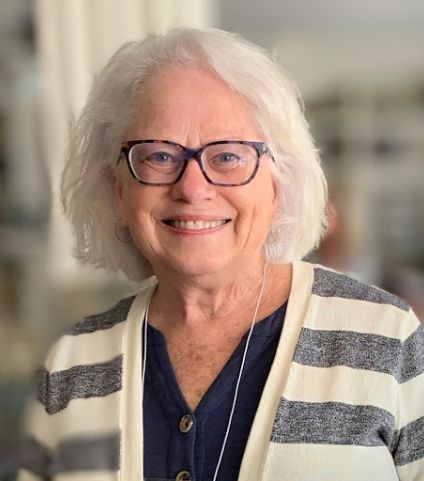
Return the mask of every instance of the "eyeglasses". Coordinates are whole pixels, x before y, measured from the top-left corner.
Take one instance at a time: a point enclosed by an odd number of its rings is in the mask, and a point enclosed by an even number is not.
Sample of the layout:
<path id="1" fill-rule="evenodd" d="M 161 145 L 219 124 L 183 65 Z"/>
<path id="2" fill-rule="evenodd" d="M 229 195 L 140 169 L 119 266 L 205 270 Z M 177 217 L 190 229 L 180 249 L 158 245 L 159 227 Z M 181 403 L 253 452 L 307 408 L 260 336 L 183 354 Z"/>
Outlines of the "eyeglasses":
<path id="1" fill-rule="evenodd" d="M 209 183 L 220 186 L 238 186 L 247 184 L 254 178 L 258 170 L 260 158 L 266 153 L 273 157 L 265 143 L 252 141 L 230 140 L 214 141 L 196 149 L 187 148 L 175 142 L 166 140 L 133 140 L 122 143 L 121 154 L 117 164 L 124 154 L 128 167 L 133 177 L 142 184 L 157 186 L 163 186 L 175 184 L 181 179 L 187 167 L 189 161 L 193 159 L 197 161 L 204 176 Z"/>

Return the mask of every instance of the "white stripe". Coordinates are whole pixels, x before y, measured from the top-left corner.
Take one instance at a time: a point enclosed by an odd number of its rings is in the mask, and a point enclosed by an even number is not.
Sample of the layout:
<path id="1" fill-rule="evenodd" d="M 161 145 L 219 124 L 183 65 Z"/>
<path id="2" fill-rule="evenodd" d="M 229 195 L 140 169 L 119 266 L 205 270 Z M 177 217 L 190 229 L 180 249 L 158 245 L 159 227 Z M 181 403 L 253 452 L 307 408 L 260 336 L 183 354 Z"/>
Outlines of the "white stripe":
<path id="1" fill-rule="evenodd" d="M 336 330 L 357 332 L 371 334 L 380 335 L 398 339 L 402 341 L 411 335 L 419 326 L 419 322 L 413 313 L 409 315 L 395 307 L 390 305 L 385 305 L 359 300 L 344 299 L 340 298 L 324 297 L 313 295 L 311 297 L 310 310 L 303 326 L 313 329 L 326 330 Z"/>
<path id="2" fill-rule="evenodd" d="M 67 408 L 51 416 L 46 413 L 44 408 L 39 402 L 32 406 L 30 431 L 35 434 L 36 438 L 48 448 L 54 449 L 59 442 L 66 440 L 72 437 L 89 437 L 106 436 L 119 432 L 119 407 L 120 391 L 104 397 L 100 398 L 75 399 L 71 400 Z"/>
<path id="3" fill-rule="evenodd" d="M 390 412 L 393 416 L 397 416 L 398 406 L 398 385 L 393 376 L 372 371 L 360 370 L 342 366 L 323 368 L 301 365 L 293 362 L 291 367 L 289 376 L 283 396 L 290 401 L 317 402 L 340 402 L 355 405 L 369 405 L 384 409 Z"/>
<path id="4" fill-rule="evenodd" d="M 50 373 L 68 369 L 76 365 L 82 365 L 107 362 L 121 354 L 121 344 L 122 332 L 125 322 L 122 322 L 109 329 L 101 330 L 91 333 L 76 335 L 66 335 L 61 337 L 52 348 L 46 360 L 45 367 Z"/>
<path id="5" fill-rule="evenodd" d="M 397 468 L 399 475 L 399 479 L 407 481 L 422 481 L 424 478 L 424 456 L 423 458 L 408 464 L 402 466 L 398 466 Z"/>
<path id="6" fill-rule="evenodd" d="M 424 373 L 400 385 L 399 400 L 399 424 L 398 428 L 404 427 L 407 424 L 424 416 Z M 403 410 L 402 407 L 406 407 Z"/>
<path id="7" fill-rule="evenodd" d="M 399 481 L 393 461 L 386 447 L 340 446 L 297 444 L 277 444 L 271 443 L 263 474 L 262 481 L 371 481 Z M 404 478 L 409 480 L 414 478 Z"/>
<path id="8" fill-rule="evenodd" d="M 323 368 L 301 365 L 293 362 L 291 367 L 289 376 L 283 396 L 289 401 L 318 402 L 341 402 L 354 405 L 369 405 L 384 409 L 392 414 L 396 420 L 396 429 L 400 429 L 409 423 L 418 419 L 424 415 L 423 400 L 424 374 L 417 377 L 405 383 L 399 385 L 392 375 L 365 370 L 357 370 L 349 367 L 339 366 L 328 368 Z"/>

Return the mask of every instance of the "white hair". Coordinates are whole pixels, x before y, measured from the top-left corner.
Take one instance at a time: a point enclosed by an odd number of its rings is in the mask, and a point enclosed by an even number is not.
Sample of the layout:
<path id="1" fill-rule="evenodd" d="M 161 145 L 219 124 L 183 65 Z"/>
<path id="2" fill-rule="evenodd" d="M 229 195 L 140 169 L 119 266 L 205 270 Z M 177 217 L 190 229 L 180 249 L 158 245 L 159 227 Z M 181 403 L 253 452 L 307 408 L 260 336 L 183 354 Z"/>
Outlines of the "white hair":
<path id="1" fill-rule="evenodd" d="M 68 157 L 62 178 L 62 200 L 65 212 L 69 216 L 76 238 L 75 255 L 85 262 L 113 271 L 122 271 L 131 279 L 140 281 L 152 273 L 150 264 L 133 244 L 120 241 L 116 236 L 117 214 L 112 172 L 118 158 L 126 130 L 134 123 L 138 108 L 137 101 L 142 85 L 157 70 L 172 64 L 200 64 L 208 68 L 251 104 L 254 118 L 274 156 L 273 174 L 278 186 L 280 204 L 265 245 L 266 259 L 272 263 L 283 263 L 303 258 L 318 244 L 326 226 L 325 213 L 327 189 L 318 154 L 309 132 L 297 90 L 280 66 L 260 48 L 235 35 L 219 30 L 174 29 L 165 34 L 125 44 L 111 58 L 95 81 L 85 106 L 71 133 Z"/>

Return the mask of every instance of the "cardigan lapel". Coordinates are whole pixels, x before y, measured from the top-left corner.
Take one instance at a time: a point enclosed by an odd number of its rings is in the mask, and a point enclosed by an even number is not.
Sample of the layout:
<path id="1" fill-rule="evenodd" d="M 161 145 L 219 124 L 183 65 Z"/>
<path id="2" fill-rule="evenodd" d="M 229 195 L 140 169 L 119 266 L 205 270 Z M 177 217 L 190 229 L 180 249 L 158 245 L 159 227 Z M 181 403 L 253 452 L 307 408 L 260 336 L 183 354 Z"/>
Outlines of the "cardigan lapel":
<path id="1" fill-rule="evenodd" d="M 286 383 L 294 352 L 307 311 L 312 290 L 313 276 L 313 266 L 304 262 L 293 262 L 293 268 L 292 283 L 282 332 L 275 356 L 252 426 L 240 469 L 238 481 L 259 481 L 262 477 L 262 473 L 269 446 L 273 424 L 280 399 Z"/>
<path id="2" fill-rule="evenodd" d="M 119 477 L 120 481 L 137 480 L 143 480 L 143 428 L 142 405 L 143 400 L 142 383 L 142 350 L 141 346 L 142 330 L 142 325 L 146 309 L 156 287 L 156 279 L 146 281 L 146 285 L 137 296 L 130 309 L 123 332 L 122 341 L 123 362 L 122 373 L 122 388 L 120 402 L 119 422 L 121 433 L 120 459 L 121 463 Z"/>

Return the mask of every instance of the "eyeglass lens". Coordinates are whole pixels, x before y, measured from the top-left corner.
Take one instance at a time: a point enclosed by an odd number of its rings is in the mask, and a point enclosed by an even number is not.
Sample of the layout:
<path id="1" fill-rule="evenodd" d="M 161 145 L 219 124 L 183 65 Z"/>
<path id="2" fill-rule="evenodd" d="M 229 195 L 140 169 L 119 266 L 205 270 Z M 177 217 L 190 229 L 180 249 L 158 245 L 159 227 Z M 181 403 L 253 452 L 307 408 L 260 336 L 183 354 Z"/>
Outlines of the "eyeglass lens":
<path id="1" fill-rule="evenodd" d="M 214 183 L 225 185 L 235 185 L 244 183 L 250 178 L 255 170 L 258 160 L 258 153 L 254 147 L 246 144 L 232 143 L 206 145 L 201 153 L 201 161 L 202 169 L 208 180 Z M 136 177 L 144 183 L 153 184 L 171 184 L 175 182 L 185 165 L 184 149 L 176 145 L 157 142 L 153 143 L 144 143 L 136 144 L 131 148 L 129 158 L 132 169 Z"/>

